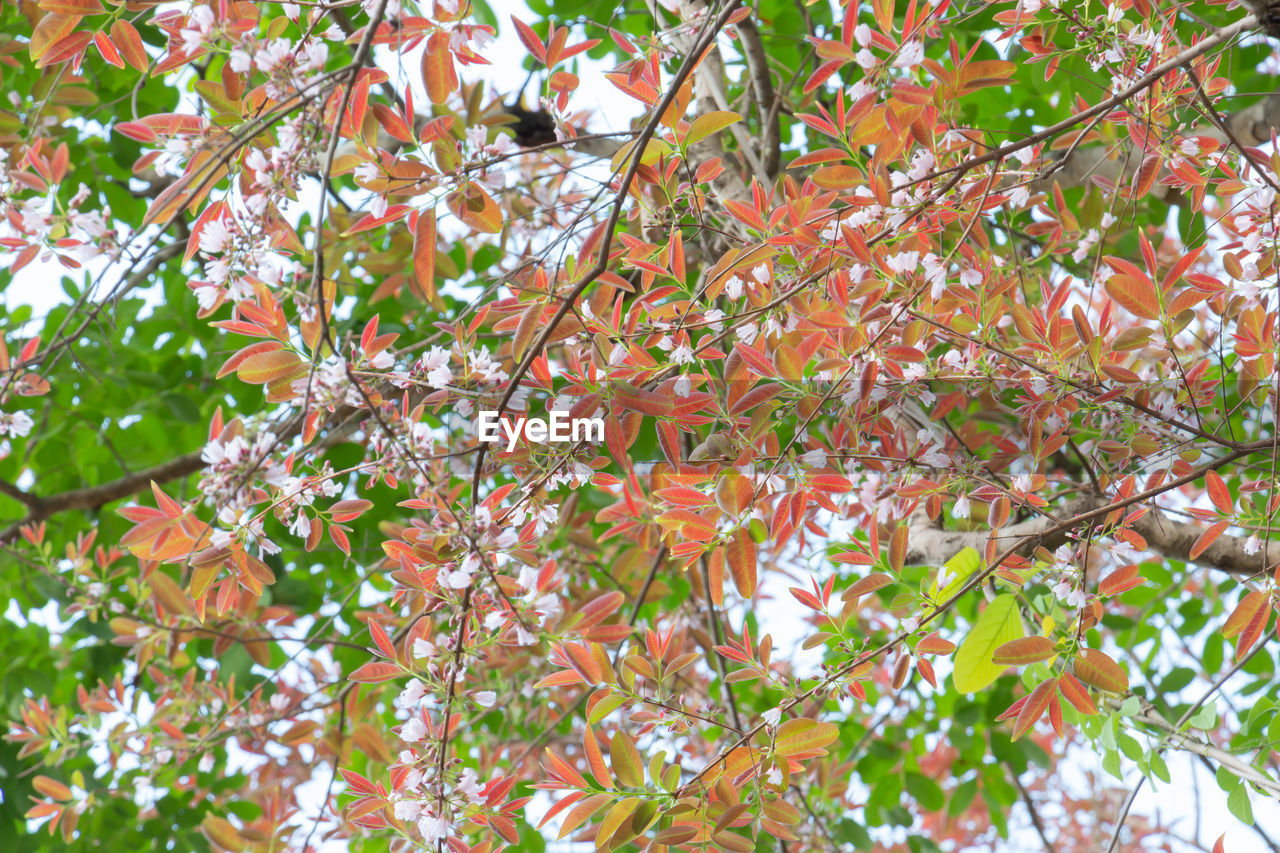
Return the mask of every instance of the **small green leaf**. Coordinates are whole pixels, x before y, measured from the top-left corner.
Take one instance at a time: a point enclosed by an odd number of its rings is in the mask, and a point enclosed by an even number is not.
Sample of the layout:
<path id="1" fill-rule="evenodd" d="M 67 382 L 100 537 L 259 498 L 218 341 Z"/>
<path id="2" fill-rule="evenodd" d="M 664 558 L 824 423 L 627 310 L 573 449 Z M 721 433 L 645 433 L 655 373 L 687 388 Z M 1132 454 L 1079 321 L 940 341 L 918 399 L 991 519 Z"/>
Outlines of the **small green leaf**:
<path id="1" fill-rule="evenodd" d="M 1246 825 L 1253 825 L 1254 819 L 1248 789 L 1248 785 L 1241 783 L 1228 795 L 1228 807 L 1231 813 Z"/>

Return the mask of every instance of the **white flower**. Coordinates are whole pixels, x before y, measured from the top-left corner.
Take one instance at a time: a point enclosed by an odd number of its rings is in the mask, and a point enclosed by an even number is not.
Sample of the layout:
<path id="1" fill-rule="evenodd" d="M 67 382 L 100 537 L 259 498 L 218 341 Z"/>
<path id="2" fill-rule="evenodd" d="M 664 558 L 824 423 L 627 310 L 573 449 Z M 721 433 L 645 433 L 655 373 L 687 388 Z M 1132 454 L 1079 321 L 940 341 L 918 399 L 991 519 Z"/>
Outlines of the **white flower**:
<path id="1" fill-rule="evenodd" d="M 912 40 L 902 46 L 896 59 L 894 60 L 893 65 L 900 68 L 912 68 L 919 64 L 924 58 L 924 50 L 922 42 L 918 40 Z"/>
<path id="2" fill-rule="evenodd" d="M 428 844 L 433 845 L 437 842 L 446 839 L 449 834 L 449 824 L 444 820 L 429 814 L 420 818 L 417 825 L 420 832 Z"/>
<path id="3" fill-rule="evenodd" d="M 207 222 L 201 229 L 199 235 L 199 247 L 202 251 L 212 254 L 220 252 L 232 241 L 232 233 L 227 227 L 224 219 L 218 218 Z"/>
<path id="4" fill-rule="evenodd" d="M 400 736 L 402 740 L 408 743 L 416 743 L 422 740 L 426 733 L 426 727 L 419 715 L 414 715 L 402 726 Z"/>
<path id="5" fill-rule="evenodd" d="M 918 617 L 913 616 L 905 619 L 900 623 L 900 629 L 906 633 L 914 633 L 919 627 L 919 621 Z"/>
<path id="6" fill-rule="evenodd" d="M 1060 600 L 1066 602 L 1073 589 L 1073 585 L 1068 579 L 1063 579 L 1052 587 L 1052 591 L 1055 597 Z"/>
<path id="7" fill-rule="evenodd" d="M 688 344 L 683 344 L 673 350 L 671 354 L 672 361 L 676 364 L 686 364 L 691 363 L 694 359 L 694 354 L 692 349 Z"/>
<path id="8" fill-rule="evenodd" d="M 1251 556 L 1257 554 L 1261 549 L 1261 544 L 1259 536 L 1255 533 L 1248 538 L 1244 544 L 1243 549 L 1245 554 Z"/>
<path id="9" fill-rule="evenodd" d="M 416 820 L 422 812 L 423 805 L 421 801 L 413 800 L 398 800 L 394 806 L 394 814 L 397 819 L 412 821 Z"/>
<path id="10" fill-rule="evenodd" d="M 686 398 L 690 396 L 692 388 L 692 381 L 689 376 L 681 375 L 676 380 L 674 384 L 674 392 L 677 397 Z"/>
<path id="11" fill-rule="evenodd" d="M 821 468 L 827 466 L 827 453 L 821 448 L 816 448 L 808 451 L 801 455 L 800 459 L 803 464 L 813 468 Z"/>
<path id="12" fill-rule="evenodd" d="M 948 567 L 944 566 L 939 569 L 936 581 L 939 590 L 945 590 L 952 582 L 956 580 L 958 576 L 951 571 Z"/>
<path id="13" fill-rule="evenodd" d="M 425 684 L 420 679 L 413 679 L 401 692 L 395 701 L 396 706 L 402 708 L 412 708 L 417 706 L 425 694 L 426 690 Z"/>
<path id="14" fill-rule="evenodd" d="M 416 659 L 422 659 L 434 656 L 436 652 L 436 648 L 434 644 L 429 641 L 422 638 L 416 638 L 413 643 L 411 650 L 412 656 Z"/>
<path id="15" fill-rule="evenodd" d="M 768 784 L 776 786 L 781 784 L 782 780 L 782 773 L 779 767 L 775 766 L 768 772 L 766 780 Z"/>
<path id="16" fill-rule="evenodd" d="M 868 47 L 872 40 L 872 34 L 868 25 L 864 23 L 856 25 L 854 32 L 854 38 L 858 45 L 863 48 Z"/>
<path id="17" fill-rule="evenodd" d="M 1025 493 L 1032 490 L 1032 479 L 1029 474 L 1023 473 L 1014 476 L 1012 480 L 1012 489 Z"/>
<path id="18" fill-rule="evenodd" d="M 253 63 L 252 58 L 248 52 L 240 48 L 236 48 L 231 51 L 229 55 L 229 62 L 231 70 L 235 73 L 246 73 L 251 70 Z"/>
<path id="19" fill-rule="evenodd" d="M 22 437 L 28 435 L 33 427 L 34 423 L 31 417 L 25 412 L 15 412 L 10 414 L 0 416 L 0 435 L 9 435 L 13 437 Z"/>
<path id="20" fill-rule="evenodd" d="M 865 70 L 869 70 L 875 68 L 878 64 L 878 60 L 870 50 L 863 48 L 856 53 L 855 60 L 859 66 Z"/>
<path id="21" fill-rule="evenodd" d="M 918 267 L 919 259 L 919 252 L 915 251 L 905 251 L 886 258 L 886 263 L 889 268 L 896 273 L 902 274 L 914 271 Z"/>
<path id="22" fill-rule="evenodd" d="M 462 773 L 456 786 L 456 789 L 467 797 L 467 799 L 473 803 L 479 802 L 481 798 L 481 791 L 483 786 L 479 784 L 477 774 L 475 770 L 471 768 L 465 768 Z"/>
<path id="23" fill-rule="evenodd" d="M 473 697 L 476 703 L 484 707 L 492 707 L 496 702 L 497 696 L 495 692 L 487 690 L 478 692 Z"/>
<path id="24" fill-rule="evenodd" d="M 752 275 L 756 280 L 762 284 L 768 282 L 769 272 L 767 265 L 762 263 L 756 266 L 752 269 Z"/>
<path id="25" fill-rule="evenodd" d="M 725 295 L 731 300 L 738 300 L 742 295 L 744 287 L 744 283 L 741 278 L 735 275 L 730 278 L 726 283 L 725 288 Z"/>
<path id="26" fill-rule="evenodd" d="M 782 712 L 781 708 L 773 708 L 765 712 L 764 712 L 762 716 L 766 724 L 772 727 L 776 727 L 779 723 L 781 718 Z"/>
<path id="27" fill-rule="evenodd" d="M 1078 608 L 1083 606 L 1086 602 L 1086 596 L 1083 590 L 1077 589 L 1069 593 L 1065 600 L 1068 606 Z"/>

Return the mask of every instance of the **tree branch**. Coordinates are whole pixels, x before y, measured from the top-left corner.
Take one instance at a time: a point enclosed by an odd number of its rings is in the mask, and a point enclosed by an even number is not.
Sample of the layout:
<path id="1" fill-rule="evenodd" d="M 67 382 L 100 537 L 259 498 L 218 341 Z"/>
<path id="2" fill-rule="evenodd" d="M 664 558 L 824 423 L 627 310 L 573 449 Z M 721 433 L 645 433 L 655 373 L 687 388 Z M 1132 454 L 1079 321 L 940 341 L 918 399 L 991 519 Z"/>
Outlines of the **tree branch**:
<path id="1" fill-rule="evenodd" d="M 1204 531 L 1203 527 L 1191 523 L 1175 521 L 1156 508 L 1150 506 L 1145 514 L 1130 523 L 1130 528 L 1146 539 L 1148 548 L 1167 558 L 1199 565 L 1244 577 L 1257 575 L 1280 561 L 1280 543 L 1268 543 L 1252 556 L 1246 552 L 1246 539 L 1236 536 L 1222 535 L 1194 559 L 1190 556 L 1191 549 Z M 934 526 L 921 511 L 912 517 L 906 561 L 910 565 L 936 565 L 969 546 L 982 553 L 992 532 L 986 530 L 966 531 L 945 530 Z M 1037 544 L 1052 549 L 1068 541 L 1067 531 L 1059 531 L 1036 541 L 1037 534 L 1059 525 L 1055 518 L 1039 517 L 1003 527 L 993 533 L 1000 539 L 1026 540 L 1023 556 L 1028 556 Z M 1088 497 L 1065 505 L 1060 516 L 1068 518 L 1106 506 L 1108 501 L 1099 497 Z"/>

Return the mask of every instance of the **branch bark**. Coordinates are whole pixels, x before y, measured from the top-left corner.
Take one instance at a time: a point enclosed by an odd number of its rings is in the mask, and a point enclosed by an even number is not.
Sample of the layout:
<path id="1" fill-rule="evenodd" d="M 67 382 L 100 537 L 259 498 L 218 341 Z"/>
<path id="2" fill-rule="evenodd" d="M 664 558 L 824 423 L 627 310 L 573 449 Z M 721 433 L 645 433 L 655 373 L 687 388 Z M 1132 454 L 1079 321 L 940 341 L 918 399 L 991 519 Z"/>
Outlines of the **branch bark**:
<path id="1" fill-rule="evenodd" d="M 1236 536 L 1222 535 L 1193 559 L 1190 551 L 1205 529 L 1197 525 L 1174 520 L 1158 509 L 1150 506 L 1143 515 L 1131 523 L 1130 527 L 1145 539 L 1149 549 L 1167 558 L 1203 566 L 1241 577 L 1256 576 L 1280 562 L 1280 543 L 1271 542 L 1251 556 L 1246 550 L 1246 539 Z M 982 552 L 991 533 L 985 530 L 971 531 L 944 530 L 933 525 L 921 511 L 912 517 L 906 560 L 908 564 L 921 565 L 939 564 L 968 546 Z M 1028 556 L 1037 544 L 1051 549 L 1068 541 L 1068 531 L 1060 530 L 1036 540 L 1040 533 L 1055 528 L 1060 523 L 1054 518 L 1036 518 L 1003 527 L 994 533 L 1002 540 L 1025 540 L 1021 555 Z M 1068 504 L 1062 509 L 1061 518 L 1071 518 L 1108 505 L 1107 499 L 1091 496 Z"/>

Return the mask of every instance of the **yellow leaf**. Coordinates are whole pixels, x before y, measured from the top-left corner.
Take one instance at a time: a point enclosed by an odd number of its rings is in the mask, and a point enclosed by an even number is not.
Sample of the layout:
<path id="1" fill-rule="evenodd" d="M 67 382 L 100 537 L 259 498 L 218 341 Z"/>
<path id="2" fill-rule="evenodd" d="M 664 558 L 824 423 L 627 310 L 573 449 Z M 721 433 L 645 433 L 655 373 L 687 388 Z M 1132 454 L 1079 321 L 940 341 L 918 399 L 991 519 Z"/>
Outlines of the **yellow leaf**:
<path id="1" fill-rule="evenodd" d="M 693 121 L 684 141 L 687 146 L 691 146 L 743 119 L 738 113 L 730 111 L 713 111 L 701 115 Z"/>
<path id="2" fill-rule="evenodd" d="M 998 597 L 990 603 L 980 616 L 956 653 L 953 680 L 956 689 L 962 692 L 971 693 L 984 689 L 1003 673 L 1007 667 L 993 663 L 991 659 L 996 648 L 1026 635 L 1017 608 L 1017 598 L 1010 593 Z"/>
<path id="3" fill-rule="evenodd" d="M 946 562 L 943 567 L 949 578 L 948 583 L 940 589 L 936 577 L 929 593 L 935 602 L 944 602 L 957 593 L 968 579 L 981 566 L 981 558 L 977 550 L 971 547 L 966 547 Z M 938 578 L 943 574 L 939 571 Z"/>

